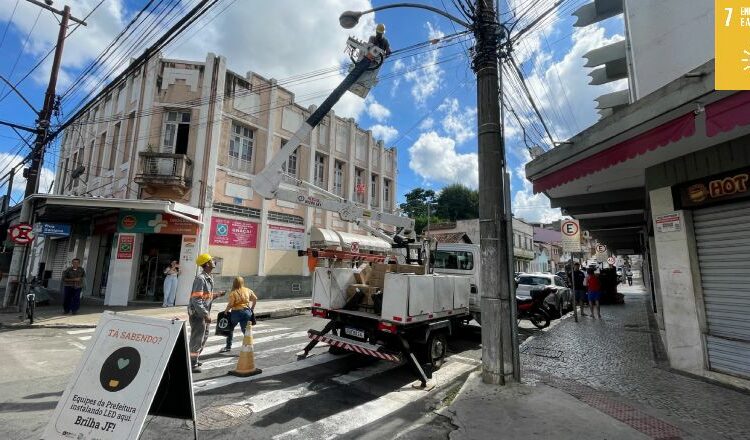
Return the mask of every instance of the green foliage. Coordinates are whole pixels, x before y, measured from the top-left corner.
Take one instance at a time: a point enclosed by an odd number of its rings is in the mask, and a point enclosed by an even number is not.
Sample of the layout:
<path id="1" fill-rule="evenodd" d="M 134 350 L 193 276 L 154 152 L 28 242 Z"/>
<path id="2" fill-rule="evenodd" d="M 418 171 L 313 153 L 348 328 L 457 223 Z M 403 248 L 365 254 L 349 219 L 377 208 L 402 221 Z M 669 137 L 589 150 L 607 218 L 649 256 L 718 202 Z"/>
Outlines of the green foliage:
<path id="1" fill-rule="evenodd" d="M 448 219 L 452 221 L 478 218 L 479 214 L 479 193 L 459 183 L 444 187 L 437 199 L 438 204 L 436 213 L 439 218 Z"/>
<path id="2" fill-rule="evenodd" d="M 419 217 L 425 217 L 425 221 L 426 223 L 427 209 L 427 201 L 435 199 L 435 192 L 432 190 L 426 190 L 422 188 L 415 188 L 405 195 L 406 202 L 400 204 L 400 208 L 408 217 L 416 219 Z"/>

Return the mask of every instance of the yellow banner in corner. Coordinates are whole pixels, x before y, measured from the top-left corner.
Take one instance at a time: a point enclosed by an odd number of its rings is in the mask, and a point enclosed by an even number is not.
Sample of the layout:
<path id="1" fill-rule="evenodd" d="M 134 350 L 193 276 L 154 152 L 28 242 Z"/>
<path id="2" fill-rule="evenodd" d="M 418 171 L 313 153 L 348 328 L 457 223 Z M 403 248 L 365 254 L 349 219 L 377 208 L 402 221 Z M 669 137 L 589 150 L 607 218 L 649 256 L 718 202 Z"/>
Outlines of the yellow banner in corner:
<path id="1" fill-rule="evenodd" d="M 715 0 L 715 65 L 716 71 L 715 90 L 750 90 L 750 0 Z"/>

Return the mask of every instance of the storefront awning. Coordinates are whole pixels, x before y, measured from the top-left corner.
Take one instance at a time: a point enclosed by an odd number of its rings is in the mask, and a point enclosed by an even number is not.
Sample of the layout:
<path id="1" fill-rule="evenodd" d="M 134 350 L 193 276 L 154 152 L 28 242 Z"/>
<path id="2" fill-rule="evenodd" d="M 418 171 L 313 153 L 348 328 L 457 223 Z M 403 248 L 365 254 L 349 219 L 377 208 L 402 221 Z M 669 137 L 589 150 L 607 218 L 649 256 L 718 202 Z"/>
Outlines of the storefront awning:
<path id="1" fill-rule="evenodd" d="M 152 212 L 169 214 L 200 226 L 204 225 L 199 219 L 202 211 L 193 207 L 172 201 L 83 197 L 42 194 L 34 194 L 25 200 L 36 202 L 37 206 L 38 219 L 45 221 L 74 223 L 85 217 L 103 214 L 112 210 L 129 211 Z"/>
<path id="2" fill-rule="evenodd" d="M 336 248 L 347 251 L 351 249 L 353 243 L 358 243 L 359 251 L 376 252 L 386 252 L 392 249 L 390 244 L 384 240 L 377 237 L 341 232 L 330 229 L 312 227 L 310 234 L 310 242 L 312 247 L 325 248 Z"/>
<path id="3" fill-rule="evenodd" d="M 721 133 L 729 131 L 739 126 L 750 125 L 750 92 L 743 91 L 724 99 L 713 103 L 706 106 L 706 136 L 713 137 Z"/>

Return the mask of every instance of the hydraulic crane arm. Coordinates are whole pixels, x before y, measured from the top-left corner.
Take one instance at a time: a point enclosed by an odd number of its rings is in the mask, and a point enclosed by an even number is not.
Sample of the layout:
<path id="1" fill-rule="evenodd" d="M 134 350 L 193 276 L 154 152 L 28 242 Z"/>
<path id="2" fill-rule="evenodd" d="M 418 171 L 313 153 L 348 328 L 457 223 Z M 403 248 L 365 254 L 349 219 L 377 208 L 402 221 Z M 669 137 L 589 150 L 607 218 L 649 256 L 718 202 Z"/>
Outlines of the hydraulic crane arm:
<path id="1" fill-rule="evenodd" d="M 413 238 L 415 222 L 409 218 L 377 211 L 369 210 L 309 183 L 299 180 L 295 189 L 282 188 L 281 184 L 284 174 L 283 165 L 294 151 L 346 92 L 375 64 L 374 60 L 379 57 L 382 63 L 383 51 L 376 46 L 362 43 L 350 39 L 349 44 L 357 48 L 362 56 L 342 82 L 309 117 L 259 174 L 254 177 L 251 184 L 255 192 L 267 199 L 278 199 L 338 213 L 342 220 L 354 223 L 376 236 L 380 237 L 392 244 L 401 244 L 394 242 L 394 238 L 364 223 L 370 220 L 394 226 L 404 231 Z M 309 195 L 306 189 L 310 189 L 322 195 L 322 197 Z"/>

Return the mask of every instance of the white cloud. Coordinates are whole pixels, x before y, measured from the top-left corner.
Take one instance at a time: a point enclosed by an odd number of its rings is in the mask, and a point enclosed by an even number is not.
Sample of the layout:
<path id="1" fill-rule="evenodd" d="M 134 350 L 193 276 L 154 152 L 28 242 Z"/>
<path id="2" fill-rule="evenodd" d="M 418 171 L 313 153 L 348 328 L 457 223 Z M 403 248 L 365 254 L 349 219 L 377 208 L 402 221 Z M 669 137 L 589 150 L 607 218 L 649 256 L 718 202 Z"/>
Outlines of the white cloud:
<path id="1" fill-rule="evenodd" d="M 459 145 L 477 134 L 475 132 L 477 109 L 466 106 L 462 111 L 457 98 L 446 98 L 442 104 L 437 109 L 446 113 L 442 121 L 442 126 L 443 130 L 454 138 Z"/>
<path id="2" fill-rule="evenodd" d="M 440 182 L 449 184 L 459 182 L 473 188 L 478 188 L 478 158 L 476 153 L 461 154 L 456 151 L 456 143 L 452 138 L 442 137 L 433 131 L 429 132 L 422 133 L 415 143 L 409 148 L 409 167 L 418 175 L 427 181 Z"/>
<path id="3" fill-rule="evenodd" d="M 440 89 L 444 73 L 437 62 L 441 50 L 432 50 L 411 58 L 403 79 L 412 84 L 411 93 L 415 103 L 419 106 L 424 105 L 427 99 Z M 428 30 L 428 39 L 434 39 L 441 38 L 445 35 L 439 29 L 435 28 L 428 22 L 426 26 Z"/>
<path id="4" fill-rule="evenodd" d="M 515 192 L 512 197 L 512 212 L 517 216 L 531 222 L 539 222 L 548 223 L 563 218 L 560 209 L 555 208 L 551 208 L 549 198 L 542 193 L 534 194 L 532 183 L 525 178 L 525 166 L 531 159 L 529 152 L 524 149 L 520 155 L 523 157 L 522 163 L 512 172 L 522 181 L 523 188 Z"/>
<path id="5" fill-rule="evenodd" d="M 14 175 L 13 186 L 12 199 L 18 201 L 23 198 L 26 185 L 26 180 L 22 175 L 23 167 L 19 167 Z M 4 170 L 3 173 L 7 172 L 11 168 L 16 166 L 23 160 L 24 156 L 1 152 L 0 153 L 0 164 L 3 164 L 0 168 Z M 54 179 L 54 171 L 42 166 L 41 176 L 39 182 L 39 193 L 46 193 Z M 3 190 L 1 195 L 5 195 L 5 190 Z"/>
<path id="6" fill-rule="evenodd" d="M 430 117 L 426 117 L 419 125 L 418 128 L 423 131 L 431 130 L 434 125 L 434 119 Z"/>
<path id="7" fill-rule="evenodd" d="M 390 117 L 391 113 L 389 109 L 378 102 L 373 98 L 366 100 L 367 104 L 367 114 L 371 117 L 379 122 L 383 122 Z"/>
<path id="8" fill-rule="evenodd" d="M 395 139 L 398 134 L 398 130 L 392 126 L 377 124 L 369 128 L 376 139 L 382 139 L 384 143 L 388 144 L 391 141 Z"/>

